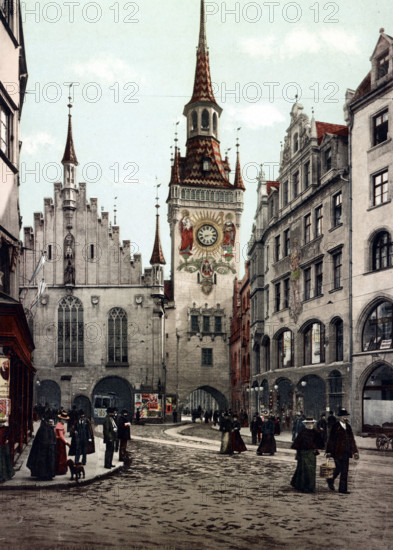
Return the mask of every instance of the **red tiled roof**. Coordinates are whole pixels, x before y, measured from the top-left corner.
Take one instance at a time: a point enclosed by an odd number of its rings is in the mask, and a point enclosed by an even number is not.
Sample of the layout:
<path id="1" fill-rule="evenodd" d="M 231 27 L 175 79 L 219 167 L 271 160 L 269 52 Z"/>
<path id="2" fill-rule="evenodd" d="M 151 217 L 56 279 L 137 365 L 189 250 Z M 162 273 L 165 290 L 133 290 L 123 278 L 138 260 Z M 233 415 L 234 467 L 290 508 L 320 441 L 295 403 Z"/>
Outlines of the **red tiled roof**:
<path id="1" fill-rule="evenodd" d="M 267 194 L 269 195 L 272 190 L 272 188 L 279 189 L 280 183 L 276 181 L 268 181 L 266 182 L 267 186 Z"/>
<path id="2" fill-rule="evenodd" d="M 349 136 L 349 128 L 345 125 L 334 124 L 316 121 L 317 134 L 318 140 L 318 144 L 320 145 L 322 141 L 324 136 L 326 133 L 338 135 L 343 136 Z"/>
<path id="3" fill-rule="evenodd" d="M 68 131 L 66 145 L 62 161 L 62 163 L 72 163 L 78 166 L 78 163 L 76 155 L 73 141 L 72 130 L 72 117 L 69 113 Z"/>
<path id="4" fill-rule="evenodd" d="M 233 188 L 228 179 L 224 163 L 221 157 L 219 144 L 214 138 L 203 138 L 197 137 L 188 140 L 186 157 L 180 158 L 180 178 L 182 184 L 193 185 L 200 185 L 216 187 L 226 187 Z M 202 170 L 202 160 L 206 157 L 211 159 L 211 171 L 205 174 Z"/>
<path id="5" fill-rule="evenodd" d="M 371 91 L 371 70 L 366 76 L 358 87 L 353 98 L 352 99 L 351 103 L 352 103 L 364 96 Z"/>

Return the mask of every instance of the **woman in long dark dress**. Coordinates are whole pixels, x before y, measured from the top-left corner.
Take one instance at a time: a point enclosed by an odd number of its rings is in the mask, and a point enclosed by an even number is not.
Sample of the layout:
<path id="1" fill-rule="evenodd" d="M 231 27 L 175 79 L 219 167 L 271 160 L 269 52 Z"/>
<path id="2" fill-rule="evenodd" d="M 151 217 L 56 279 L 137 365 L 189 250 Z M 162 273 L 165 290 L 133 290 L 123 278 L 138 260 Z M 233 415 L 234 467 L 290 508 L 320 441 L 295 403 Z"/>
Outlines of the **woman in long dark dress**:
<path id="1" fill-rule="evenodd" d="M 8 440 L 8 427 L 0 427 L 0 482 L 6 481 L 12 478 L 15 474 L 12 464 L 9 447 Z"/>
<path id="2" fill-rule="evenodd" d="M 315 492 L 316 480 L 316 457 L 319 453 L 319 449 L 324 449 L 324 442 L 321 433 L 315 429 L 315 420 L 310 417 L 303 421 L 306 429 L 301 431 L 296 438 L 291 447 L 297 451 L 296 455 L 297 467 L 290 484 L 296 489 L 302 492 L 309 493 Z"/>
<path id="3" fill-rule="evenodd" d="M 270 454 L 272 457 L 276 451 L 276 443 L 274 435 L 275 427 L 275 419 L 274 415 L 264 419 L 261 430 L 262 432 L 262 439 L 260 444 L 257 450 L 257 455 L 261 455 L 264 453 Z"/>
<path id="4" fill-rule="evenodd" d="M 233 452 L 237 452 L 239 453 L 247 451 L 247 449 L 241 436 L 240 432 L 241 426 L 237 416 L 235 415 L 234 414 L 233 419 L 231 436 L 232 440 L 232 450 Z"/>
<path id="5" fill-rule="evenodd" d="M 49 420 L 42 420 L 41 424 L 34 439 L 30 453 L 27 462 L 27 466 L 31 471 L 31 476 L 36 477 L 40 480 L 50 480 L 55 476 L 56 470 L 55 460 L 56 438 L 54 430 L 54 425 L 53 418 Z"/>

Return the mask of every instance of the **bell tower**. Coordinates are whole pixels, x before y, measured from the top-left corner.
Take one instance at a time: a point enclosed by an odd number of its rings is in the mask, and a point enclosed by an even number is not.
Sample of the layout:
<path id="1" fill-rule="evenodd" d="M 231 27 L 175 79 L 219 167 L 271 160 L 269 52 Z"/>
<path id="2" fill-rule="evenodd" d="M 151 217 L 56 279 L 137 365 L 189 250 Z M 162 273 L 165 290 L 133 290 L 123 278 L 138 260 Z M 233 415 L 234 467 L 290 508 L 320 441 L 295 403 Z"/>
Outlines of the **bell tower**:
<path id="1" fill-rule="evenodd" d="M 168 200 L 168 218 L 171 234 L 171 293 L 174 305 L 168 316 L 168 338 L 174 338 L 173 344 L 168 343 L 170 369 L 168 368 L 168 389 L 178 396 L 180 409 L 191 392 L 203 386 L 216 400 L 221 408 L 229 407 L 230 389 L 230 365 L 229 350 L 230 320 L 232 308 L 233 280 L 238 277 L 241 260 L 239 237 L 243 204 L 244 185 L 242 180 L 239 149 L 237 153 L 234 181 L 230 181 L 231 170 L 228 158 L 222 159 L 220 148 L 220 119 L 223 111 L 214 98 L 211 78 L 209 52 L 207 44 L 205 0 L 200 0 L 200 25 L 192 99 L 185 105 L 183 113 L 187 120 L 187 135 L 185 156 L 181 154 L 176 133 L 174 157 L 172 163 Z M 174 371 L 178 373 L 174 380 L 170 373 Z"/>

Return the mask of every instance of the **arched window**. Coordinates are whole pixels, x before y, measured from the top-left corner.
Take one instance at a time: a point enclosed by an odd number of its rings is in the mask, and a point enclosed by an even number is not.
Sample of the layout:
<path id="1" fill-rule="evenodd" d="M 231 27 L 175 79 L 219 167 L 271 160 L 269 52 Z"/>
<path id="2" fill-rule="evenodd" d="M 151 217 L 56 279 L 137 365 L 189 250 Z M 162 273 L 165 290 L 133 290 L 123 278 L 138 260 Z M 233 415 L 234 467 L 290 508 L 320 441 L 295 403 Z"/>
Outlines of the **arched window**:
<path id="1" fill-rule="evenodd" d="M 193 111 L 191 116 L 192 118 L 192 124 L 191 128 L 193 132 L 194 131 L 197 130 L 198 124 L 198 119 L 197 112 L 195 111 Z"/>
<path id="2" fill-rule="evenodd" d="M 334 323 L 335 335 L 335 361 L 343 361 L 343 322 L 340 318 Z"/>
<path id="3" fill-rule="evenodd" d="M 84 335 L 83 312 L 83 306 L 80 300 L 73 296 L 66 296 L 60 302 L 58 308 L 58 363 L 83 363 L 84 357 Z"/>
<path id="4" fill-rule="evenodd" d="M 391 429 L 392 425 L 393 397 L 393 370 L 391 366 L 386 364 L 380 364 L 369 375 L 363 389 L 363 405 L 364 431 L 371 431 L 375 426 L 384 427 Z"/>
<path id="5" fill-rule="evenodd" d="M 377 234 L 373 241 L 372 250 L 372 270 L 380 270 L 392 266 L 392 243 L 391 238 L 389 232 L 384 231 Z"/>
<path id="6" fill-rule="evenodd" d="M 204 109 L 202 112 L 202 129 L 207 130 L 209 129 L 210 123 L 209 113 L 207 109 Z"/>
<path id="7" fill-rule="evenodd" d="M 278 368 L 287 368 L 293 366 L 293 345 L 292 332 L 289 330 L 285 330 L 277 337 L 277 352 Z"/>
<path id="8" fill-rule="evenodd" d="M 369 315 L 365 323 L 363 331 L 363 339 L 362 350 L 365 351 L 393 349 L 392 326 L 392 316 L 393 310 L 391 302 L 385 301 L 376 306 Z"/>
<path id="9" fill-rule="evenodd" d="M 213 131 L 216 135 L 217 134 L 218 120 L 217 115 L 215 112 L 213 115 Z"/>
<path id="10" fill-rule="evenodd" d="M 125 363 L 128 361 L 127 330 L 127 317 L 126 312 L 121 308 L 117 307 L 110 310 L 108 318 L 108 362 Z"/>
<path id="11" fill-rule="evenodd" d="M 304 332 L 304 364 L 307 365 L 323 363 L 325 361 L 324 352 L 324 326 L 320 323 L 316 322 L 309 325 Z"/>

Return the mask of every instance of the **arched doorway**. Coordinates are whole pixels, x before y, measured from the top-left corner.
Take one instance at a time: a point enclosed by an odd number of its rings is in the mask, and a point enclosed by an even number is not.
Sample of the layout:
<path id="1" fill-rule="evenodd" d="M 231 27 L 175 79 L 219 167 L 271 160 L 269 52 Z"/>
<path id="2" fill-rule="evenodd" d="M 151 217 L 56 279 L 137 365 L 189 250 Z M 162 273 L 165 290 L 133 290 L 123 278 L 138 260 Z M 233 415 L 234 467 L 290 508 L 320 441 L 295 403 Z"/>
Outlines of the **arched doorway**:
<path id="1" fill-rule="evenodd" d="M 133 393 L 130 385 L 126 379 L 114 376 L 109 376 L 99 381 L 94 388 L 92 396 L 93 410 L 93 418 L 96 423 L 102 423 L 106 415 L 106 409 L 109 407 L 116 407 L 119 412 L 124 408 L 128 410 L 131 418 L 133 417 L 134 411 L 134 406 Z"/>
<path id="2" fill-rule="evenodd" d="M 298 397 L 302 398 L 304 415 L 308 416 L 312 416 L 317 420 L 319 419 L 322 413 L 326 411 L 326 397 L 325 382 L 319 377 L 315 375 L 308 375 L 301 379 L 297 386 L 297 393 Z"/>
<path id="3" fill-rule="evenodd" d="M 90 399 L 86 396 L 82 395 L 79 395 L 74 398 L 73 405 L 75 405 L 77 410 L 83 410 L 87 418 L 92 418 L 92 408 Z"/>
<path id="4" fill-rule="evenodd" d="M 61 403 L 61 390 L 59 385 L 55 381 L 49 380 L 42 380 L 39 385 L 37 383 L 37 398 L 36 400 L 39 405 L 45 406 L 46 403 L 48 403 L 49 407 L 56 410 L 60 409 Z"/>
<path id="5" fill-rule="evenodd" d="M 200 406 L 201 410 L 207 411 L 224 410 L 228 409 L 228 400 L 223 394 L 214 388 L 209 386 L 201 386 L 189 394 L 184 401 L 183 408 L 183 414 L 191 414 L 192 410 L 197 410 Z"/>
<path id="6" fill-rule="evenodd" d="M 371 431 L 380 428 L 393 427 L 392 421 L 393 419 L 393 369 L 390 365 L 384 364 L 379 364 L 370 374 L 365 383 L 363 390 L 363 431 Z"/>
<path id="7" fill-rule="evenodd" d="M 274 412 L 280 419 L 282 428 L 285 429 L 285 428 L 289 429 L 292 415 L 293 405 L 293 396 L 294 390 L 292 382 L 286 378 L 280 378 L 275 383 L 274 387 L 276 394 L 276 404 Z"/>

